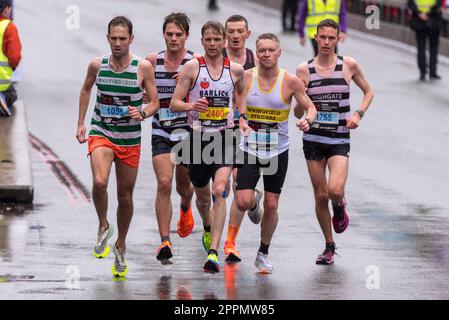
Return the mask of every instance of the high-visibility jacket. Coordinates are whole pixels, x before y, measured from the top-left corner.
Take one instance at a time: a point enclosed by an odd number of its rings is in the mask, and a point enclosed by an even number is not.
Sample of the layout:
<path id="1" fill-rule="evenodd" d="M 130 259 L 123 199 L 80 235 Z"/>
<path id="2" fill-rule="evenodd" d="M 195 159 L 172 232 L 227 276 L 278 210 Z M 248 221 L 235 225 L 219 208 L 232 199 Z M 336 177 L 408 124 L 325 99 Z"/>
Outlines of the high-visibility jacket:
<path id="1" fill-rule="evenodd" d="M 9 63 L 7 56 L 4 54 L 3 49 L 3 40 L 5 31 L 11 20 L 5 19 L 0 21 L 0 92 L 6 91 L 9 87 L 11 83 L 11 80 L 13 75 L 13 71 Z"/>
<path id="2" fill-rule="evenodd" d="M 310 39 L 314 38 L 316 31 L 317 25 L 323 20 L 327 19 L 331 19 L 338 23 L 339 23 L 339 18 L 341 6 L 341 0 L 327 0 L 325 4 L 322 0 L 307 0 L 308 10 L 308 14 L 305 21 L 306 33 Z"/>
<path id="3" fill-rule="evenodd" d="M 422 13 L 429 13 L 431 8 L 436 5 L 436 0 L 415 0 L 419 11 Z"/>

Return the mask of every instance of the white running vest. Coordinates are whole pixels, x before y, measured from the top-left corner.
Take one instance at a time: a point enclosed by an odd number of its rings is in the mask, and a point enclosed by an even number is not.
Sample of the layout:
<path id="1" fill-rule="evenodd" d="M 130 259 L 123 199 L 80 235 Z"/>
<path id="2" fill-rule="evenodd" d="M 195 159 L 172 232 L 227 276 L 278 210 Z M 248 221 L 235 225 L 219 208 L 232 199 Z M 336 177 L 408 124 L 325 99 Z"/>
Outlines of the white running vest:
<path id="1" fill-rule="evenodd" d="M 188 115 L 189 124 L 193 130 L 205 132 L 216 132 L 225 130 L 225 129 L 234 127 L 232 100 L 234 88 L 234 84 L 231 76 L 230 65 L 230 60 L 224 57 L 222 73 L 219 79 L 215 80 L 210 76 L 204 57 L 199 57 L 199 72 L 195 83 L 193 87 L 189 92 L 187 102 L 195 102 L 201 97 L 206 97 L 209 103 L 209 107 L 207 111 L 202 112 L 190 111 Z"/>
<path id="2" fill-rule="evenodd" d="M 268 91 L 264 91 L 260 88 L 259 75 L 259 67 L 251 69 L 252 75 L 252 81 L 249 89 L 247 93 L 247 113 L 248 123 L 252 130 L 248 137 L 242 137 L 240 147 L 242 150 L 259 158 L 264 159 L 272 158 L 289 149 L 288 120 L 290 109 L 290 103 L 285 102 L 282 95 L 282 89 L 284 78 L 286 73 L 286 69 L 279 69 L 277 79 L 272 89 Z"/>

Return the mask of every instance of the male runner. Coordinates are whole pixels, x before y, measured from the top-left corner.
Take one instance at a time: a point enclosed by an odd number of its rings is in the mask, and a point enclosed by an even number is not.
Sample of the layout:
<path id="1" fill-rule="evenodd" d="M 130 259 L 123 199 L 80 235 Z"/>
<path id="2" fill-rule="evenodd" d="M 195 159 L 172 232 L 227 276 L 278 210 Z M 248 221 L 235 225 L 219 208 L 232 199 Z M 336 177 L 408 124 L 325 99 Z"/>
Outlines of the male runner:
<path id="1" fill-rule="evenodd" d="M 153 118 L 152 125 L 152 152 L 153 166 L 158 183 L 155 207 L 159 230 L 161 238 L 161 244 L 157 252 L 157 258 L 162 264 L 170 263 L 169 259 L 173 256 L 172 251 L 172 243 L 170 237 L 170 227 L 172 215 L 172 205 L 170 200 L 172 188 L 173 172 L 176 167 L 176 189 L 181 198 L 180 205 L 180 216 L 177 227 L 179 236 L 186 237 L 190 234 L 194 226 L 194 221 L 191 208 L 191 202 L 193 194 L 193 190 L 188 173 L 187 167 L 181 164 L 175 164 L 171 159 L 172 148 L 188 135 L 189 126 L 186 112 L 171 112 L 169 108 L 171 99 L 180 73 L 185 64 L 194 56 L 193 52 L 185 49 L 185 44 L 189 36 L 190 20 L 184 13 L 172 13 L 164 18 L 163 35 L 166 45 L 166 49 L 158 53 L 151 53 L 147 58 L 155 68 L 155 76 L 160 108 Z M 186 131 L 183 133 L 176 133 L 182 129 Z"/>
<path id="2" fill-rule="evenodd" d="M 338 56 L 334 53 L 337 44 L 341 37 L 339 25 L 331 19 L 326 19 L 318 24 L 315 39 L 318 44 L 318 54 L 315 58 L 301 64 L 297 68 L 297 76 L 302 79 L 308 88 L 307 93 L 316 106 L 318 113 L 316 121 L 312 124 L 312 128 L 303 136 L 303 148 L 310 177 L 314 190 L 316 214 L 326 242 L 325 249 L 323 253 L 317 257 L 316 263 L 328 265 L 334 263 L 335 244 L 332 233 L 330 212 L 328 206 L 330 198 L 334 214 L 332 221 L 333 226 L 336 233 L 343 233 L 349 224 L 349 218 L 347 213 L 344 189 L 348 174 L 348 169 L 350 145 L 350 129 L 356 129 L 372 101 L 374 94 L 365 78 L 359 65 L 353 58 Z M 358 109 L 351 116 L 350 103 L 350 83 L 352 79 L 363 92 L 364 97 Z M 329 179 L 326 178 L 326 167 L 329 171 Z"/>
<path id="3" fill-rule="evenodd" d="M 237 204 L 240 211 L 251 210 L 258 210 L 259 204 L 256 198 L 255 188 L 262 173 L 263 175 L 265 195 L 264 200 L 264 212 L 261 224 L 261 241 L 255 262 L 256 266 L 261 273 L 271 273 L 273 268 L 268 259 L 268 250 L 278 222 L 278 203 L 287 172 L 289 143 L 288 130 L 288 119 L 292 97 L 298 102 L 294 111 L 298 119 L 297 124 L 300 130 L 307 131 L 316 114 L 316 109 L 306 94 L 304 85 L 295 75 L 279 68 L 278 61 L 281 55 L 281 50 L 278 37 L 271 33 L 264 33 L 259 36 L 256 42 L 256 52 L 259 62 L 259 66 L 245 72 L 245 86 L 247 102 L 247 114 L 240 116 L 248 119 L 251 132 L 247 137 L 243 137 L 240 146 L 245 154 L 243 166 L 238 168 L 237 181 Z M 307 113 L 304 118 L 304 109 Z"/>
<path id="4" fill-rule="evenodd" d="M 206 204 L 210 199 L 206 199 L 204 195 L 210 196 L 209 180 L 213 177 L 212 191 L 215 199 L 210 212 L 211 231 L 211 241 L 210 246 L 204 245 L 208 254 L 207 261 L 204 267 L 204 271 L 212 273 L 219 272 L 218 255 L 217 251 L 224 226 L 226 215 L 226 189 L 235 159 L 232 139 L 234 123 L 232 102 L 235 95 L 235 102 L 239 109 L 244 112 L 243 98 L 243 67 L 224 58 L 222 52 L 224 45 L 225 29 L 219 22 L 209 21 L 202 28 L 202 42 L 205 52 L 204 56 L 190 61 L 185 65 L 174 93 L 170 107 L 172 111 L 181 112 L 189 111 L 189 123 L 192 129 L 190 136 L 191 161 L 189 165 L 189 174 L 197 196 Z M 241 130 L 249 129 L 245 120 L 240 119 Z M 197 208 L 200 212 L 207 207 Z M 226 129 L 231 129 L 229 133 L 225 135 Z M 209 214 L 209 212 L 203 212 L 203 216 Z M 186 97 L 188 102 L 183 101 Z"/>
<path id="5" fill-rule="evenodd" d="M 228 18 L 225 24 L 226 36 L 226 45 L 222 55 L 229 58 L 233 62 L 237 63 L 243 66 L 245 71 L 254 67 L 258 64 L 257 58 L 251 50 L 245 47 L 246 41 L 252 33 L 248 27 L 248 22 L 246 18 L 240 15 L 233 15 Z M 239 211 L 236 203 L 235 192 L 235 188 L 237 173 L 237 168 L 235 167 L 232 172 L 234 197 L 231 205 L 229 221 L 227 231 L 227 237 L 224 246 L 224 252 L 226 257 L 226 261 L 233 262 L 237 262 L 241 261 L 240 252 L 236 250 L 235 242 L 244 216 L 244 212 Z M 234 109 L 234 120 L 235 148 L 239 147 L 240 142 L 239 113 L 238 109 Z M 257 224 L 260 223 L 262 211 L 248 211 L 251 221 Z M 260 190 L 256 189 L 258 199 L 261 199 L 263 194 Z"/>
<path id="6" fill-rule="evenodd" d="M 149 62 L 130 53 L 130 46 L 134 39 L 132 22 L 127 17 L 119 16 L 109 21 L 107 38 L 111 49 L 111 54 L 96 58 L 89 64 L 86 78 L 80 92 L 78 125 L 76 137 L 80 143 L 88 142 L 88 146 L 93 177 L 93 199 L 99 220 L 99 227 L 97 241 L 93 253 L 96 258 L 104 258 L 109 254 L 110 249 L 107 243 L 113 234 L 113 227 L 107 220 L 108 197 L 107 188 L 112 163 L 115 163 L 117 183 L 118 205 L 117 214 L 118 238 L 113 248 L 116 257 L 112 270 L 113 276 L 125 276 L 128 270 L 128 266 L 125 259 L 126 237 L 133 214 L 133 191 L 137 175 L 140 155 L 141 131 L 140 121 L 154 114 L 159 107 L 154 78 L 154 70 Z M 91 91 L 94 83 L 97 87 L 97 95 L 88 140 L 85 136 L 86 132 L 84 122 L 89 103 Z M 142 99 L 143 87 L 146 91 L 150 102 L 142 110 Z"/>

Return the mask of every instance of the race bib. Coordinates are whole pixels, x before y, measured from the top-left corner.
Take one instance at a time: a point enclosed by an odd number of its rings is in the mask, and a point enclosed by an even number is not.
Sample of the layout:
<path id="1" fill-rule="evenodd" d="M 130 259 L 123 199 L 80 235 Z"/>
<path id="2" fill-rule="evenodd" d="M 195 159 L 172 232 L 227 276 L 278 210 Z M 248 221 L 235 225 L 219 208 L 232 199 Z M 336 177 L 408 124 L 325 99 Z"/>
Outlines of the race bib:
<path id="1" fill-rule="evenodd" d="M 319 111 L 317 115 L 316 121 L 323 124 L 338 124 L 339 122 L 339 116 L 338 112 L 323 112 Z"/>
<path id="2" fill-rule="evenodd" d="M 252 131 L 248 137 L 248 147 L 252 149 L 265 150 L 270 150 L 277 149 L 278 145 L 278 130 L 272 130 L 260 129 L 262 130 Z"/>
<path id="3" fill-rule="evenodd" d="M 209 107 L 207 111 L 201 112 L 200 111 L 199 118 L 201 120 L 222 120 L 227 119 L 227 115 L 229 111 L 229 108 L 221 107 Z"/>
<path id="4" fill-rule="evenodd" d="M 338 113 L 339 106 L 339 102 L 323 102 L 319 101 L 314 103 L 317 109 L 317 116 L 315 121 L 312 126 L 312 128 L 326 130 L 333 131 L 337 129 L 339 125 L 339 111 Z"/>
<path id="5" fill-rule="evenodd" d="M 165 108 L 159 110 L 159 117 L 160 121 L 171 121 L 175 120 L 179 118 L 185 118 L 187 117 L 187 113 L 185 112 L 173 112 L 169 110 L 171 109 Z"/>
<path id="6" fill-rule="evenodd" d="M 128 106 L 110 106 L 104 105 L 102 106 L 101 107 L 101 117 L 108 118 L 117 118 L 128 117 L 129 115 Z"/>

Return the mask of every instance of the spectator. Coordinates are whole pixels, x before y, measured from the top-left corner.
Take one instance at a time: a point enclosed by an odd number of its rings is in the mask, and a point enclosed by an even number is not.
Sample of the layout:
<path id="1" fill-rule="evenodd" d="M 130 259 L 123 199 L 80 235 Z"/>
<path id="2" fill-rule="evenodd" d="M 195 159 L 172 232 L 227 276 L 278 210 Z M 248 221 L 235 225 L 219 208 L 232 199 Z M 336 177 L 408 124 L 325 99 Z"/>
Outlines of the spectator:
<path id="1" fill-rule="evenodd" d="M 10 110 L 13 104 L 17 99 L 17 94 L 14 85 L 11 80 L 12 80 L 13 70 L 15 70 L 21 61 L 21 51 L 22 49 L 20 40 L 16 26 L 10 19 L 12 8 L 12 0 L 0 0 L 0 41 L 1 45 L 0 62 L 0 109 L 4 115 L 11 115 Z"/>
<path id="2" fill-rule="evenodd" d="M 317 26 L 322 20 L 331 19 L 339 24 L 341 30 L 339 42 L 343 42 L 346 38 L 347 24 L 347 12 L 344 0 L 303 0 L 300 5 L 300 11 L 298 19 L 298 26 L 297 30 L 299 34 L 301 46 L 305 46 L 305 33 L 312 43 L 314 50 L 314 56 L 318 55 L 318 48 L 316 40 L 314 38 Z M 304 26 L 306 30 L 304 33 Z M 337 47 L 335 49 L 337 52 Z"/>
<path id="3" fill-rule="evenodd" d="M 437 64 L 439 41 L 439 37 L 443 21 L 441 12 L 442 0 L 408 0 L 408 6 L 412 12 L 411 28 L 416 32 L 417 52 L 417 59 L 420 72 L 420 81 L 425 81 L 427 72 L 426 49 L 426 43 L 428 37 L 429 39 L 429 75 L 431 80 L 438 80 L 442 78 L 437 73 Z"/>
<path id="4" fill-rule="evenodd" d="M 282 22 L 283 32 L 289 32 L 287 31 L 294 32 L 295 30 L 296 19 L 298 4 L 298 0 L 285 0 L 283 1 L 282 14 Z M 288 25 L 287 23 L 288 19 L 290 22 Z M 287 17 L 289 16 L 289 20 Z M 307 0 L 302 0 L 305 1 Z"/>
<path id="5" fill-rule="evenodd" d="M 216 2 L 218 0 L 209 0 L 208 5 L 208 9 L 211 11 L 215 11 L 219 9 Z"/>

